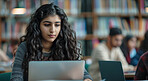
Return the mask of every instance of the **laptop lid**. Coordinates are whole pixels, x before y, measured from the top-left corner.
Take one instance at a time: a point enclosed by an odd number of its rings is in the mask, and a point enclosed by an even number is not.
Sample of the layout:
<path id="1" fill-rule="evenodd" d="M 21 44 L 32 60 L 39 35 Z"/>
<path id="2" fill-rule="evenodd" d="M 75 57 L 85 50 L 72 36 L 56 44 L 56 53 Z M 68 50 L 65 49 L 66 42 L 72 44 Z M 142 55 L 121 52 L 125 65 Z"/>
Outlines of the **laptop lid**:
<path id="1" fill-rule="evenodd" d="M 85 61 L 30 61 L 29 64 L 29 78 L 28 76 L 29 81 L 47 80 L 83 80 L 84 72 L 84 67 Z"/>
<path id="2" fill-rule="evenodd" d="M 124 75 L 123 72 L 122 66 L 120 61 L 99 61 L 99 66 L 101 74 L 102 81 L 103 80 L 108 81 L 125 81 Z"/>

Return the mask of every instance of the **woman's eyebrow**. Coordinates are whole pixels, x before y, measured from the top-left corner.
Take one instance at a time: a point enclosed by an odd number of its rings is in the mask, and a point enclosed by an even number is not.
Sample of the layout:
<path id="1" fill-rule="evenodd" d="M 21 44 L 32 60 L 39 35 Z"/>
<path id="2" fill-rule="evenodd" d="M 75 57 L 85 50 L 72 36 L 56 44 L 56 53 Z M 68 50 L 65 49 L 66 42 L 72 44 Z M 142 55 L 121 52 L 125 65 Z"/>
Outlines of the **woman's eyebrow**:
<path id="1" fill-rule="evenodd" d="M 53 22 L 47 21 L 43 21 L 43 23 L 51 23 Z"/>
<path id="2" fill-rule="evenodd" d="M 53 23 L 50 21 L 43 21 L 43 23 Z M 62 23 L 60 21 L 56 21 L 55 23 Z"/>

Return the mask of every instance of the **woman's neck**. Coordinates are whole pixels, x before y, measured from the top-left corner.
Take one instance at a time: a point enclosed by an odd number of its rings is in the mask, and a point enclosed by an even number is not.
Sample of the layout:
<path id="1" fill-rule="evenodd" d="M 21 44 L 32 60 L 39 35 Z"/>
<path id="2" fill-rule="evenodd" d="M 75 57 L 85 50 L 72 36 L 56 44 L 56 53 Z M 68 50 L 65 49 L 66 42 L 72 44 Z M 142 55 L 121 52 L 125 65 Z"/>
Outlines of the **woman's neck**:
<path id="1" fill-rule="evenodd" d="M 42 53 L 43 52 L 50 52 L 51 50 L 52 43 L 42 41 L 43 47 Z"/>

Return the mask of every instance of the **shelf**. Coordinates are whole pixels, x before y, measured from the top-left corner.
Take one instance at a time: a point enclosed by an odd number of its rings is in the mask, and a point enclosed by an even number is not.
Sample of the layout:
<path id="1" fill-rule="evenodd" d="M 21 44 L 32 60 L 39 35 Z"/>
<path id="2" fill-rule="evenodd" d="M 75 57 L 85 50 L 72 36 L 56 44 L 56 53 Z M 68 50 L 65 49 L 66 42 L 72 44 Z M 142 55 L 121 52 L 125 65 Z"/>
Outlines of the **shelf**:
<path id="1" fill-rule="evenodd" d="M 30 18 L 32 16 L 30 15 L 6 15 L 4 16 L 0 16 L 0 18 Z"/>
<path id="2" fill-rule="evenodd" d="M 0 18 L 5 18 L 9 17 L 9 15 L 0 15 Z"/>
<path id="3" fill-rule="evenodd" d="M 96 13 L 97 16 L 101 16 L 112 17 L 130 17 L 135 16 L 133 17 L 138 17 L 138 14 L 109 14 L 111 13 L 107 14 L 106 13 L 104 14 L 98 14 Z"/>
<path id="4" fill-rule="evenodd" d="M 74 14 L 68 13 L 67 16 L 80 17 L 93 17 L 94 14 L 91 12 L 83 12 L 79 14 Z"/>
<path id="5" fill-rule="evenodd" d="M 138 17 L 138 14 L 115 14 L 111 13 L 110 15 L 110 13 L 108 14 L 104 13 L 100 14 L 89 12 L 83 12 L 79 14 L 75 14 L 67 13 L 67 16 L 80 17 L 87 17 L 100 16 L 113 17 L 132 17 L 130 16 Z M 12 17 L 18 18 L 31 17 L 31 13 L 30 15 L 25 14 L 23 15 L 10 15 L 0 16 L 1 18 Z M 142 14 L 142 16 L 148 17 L 148 14 Z"/>
<path id="6" fill-rule="evenodd" d="M 148 17 L 148 14 L 141 14 L 142 17 Z"/>
<path id="7" fill-rule="evenodd" d="M 83 12 L 79 14 L 66 13 L 68 17 L 69 16 L 80 17 L 90 17 L 94 16 L 94 13 L 90 12 Z M 23 17 L 27 18 L 25 17 L 31 17 L 31 14 L 25 14 L 23 15 L 3 15 L 5 16 L 1 15 L 0 16 L 2 18 L 6 18 L 10 17 L 19 18 L 25 18 Z"/>
<path id="8" fill-rule="evenodd" d="M 84 12 L 80 14 L 80 16 L 85 17 L 90 17 L 94 16 L 94 14 L 90 12 L 85 12 L 84 14 Z"/>
<path id="9" fill-rule="evenodd" d="M 98 39 L 98 36 L 92 35 L 93 34 L 89 34 L 84 37 L 77 37 L 78 40 L 89 40 Z"/>
<path id="10" fill-rule="evenodd" d="M 6 39 L 2 38 L 1 42 L 8 42 L 12 40 L 19 40 L 16 38 Z"/>

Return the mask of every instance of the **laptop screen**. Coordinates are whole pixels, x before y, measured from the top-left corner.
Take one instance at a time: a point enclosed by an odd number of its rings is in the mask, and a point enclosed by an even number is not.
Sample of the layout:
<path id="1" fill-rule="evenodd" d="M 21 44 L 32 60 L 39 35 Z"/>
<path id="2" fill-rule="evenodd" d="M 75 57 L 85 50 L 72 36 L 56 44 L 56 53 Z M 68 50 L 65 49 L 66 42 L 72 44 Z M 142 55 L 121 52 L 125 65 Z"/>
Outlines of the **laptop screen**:
<path id="1" fill-rule="evenodd" d="M 122 66 L 120 61 L 99 61 L 99 66 L 101 74 L 102 81 L 103 80 L 108 81 L 125 81 L 124 75 L 123 72 Z"/>
<path id="2" fill-rule="evenodd" d="M 83 80 L 84 72 L 84 67 L 85 61 L 33 61 L 29 62 L 29 81 L 47 80 Z"/>

